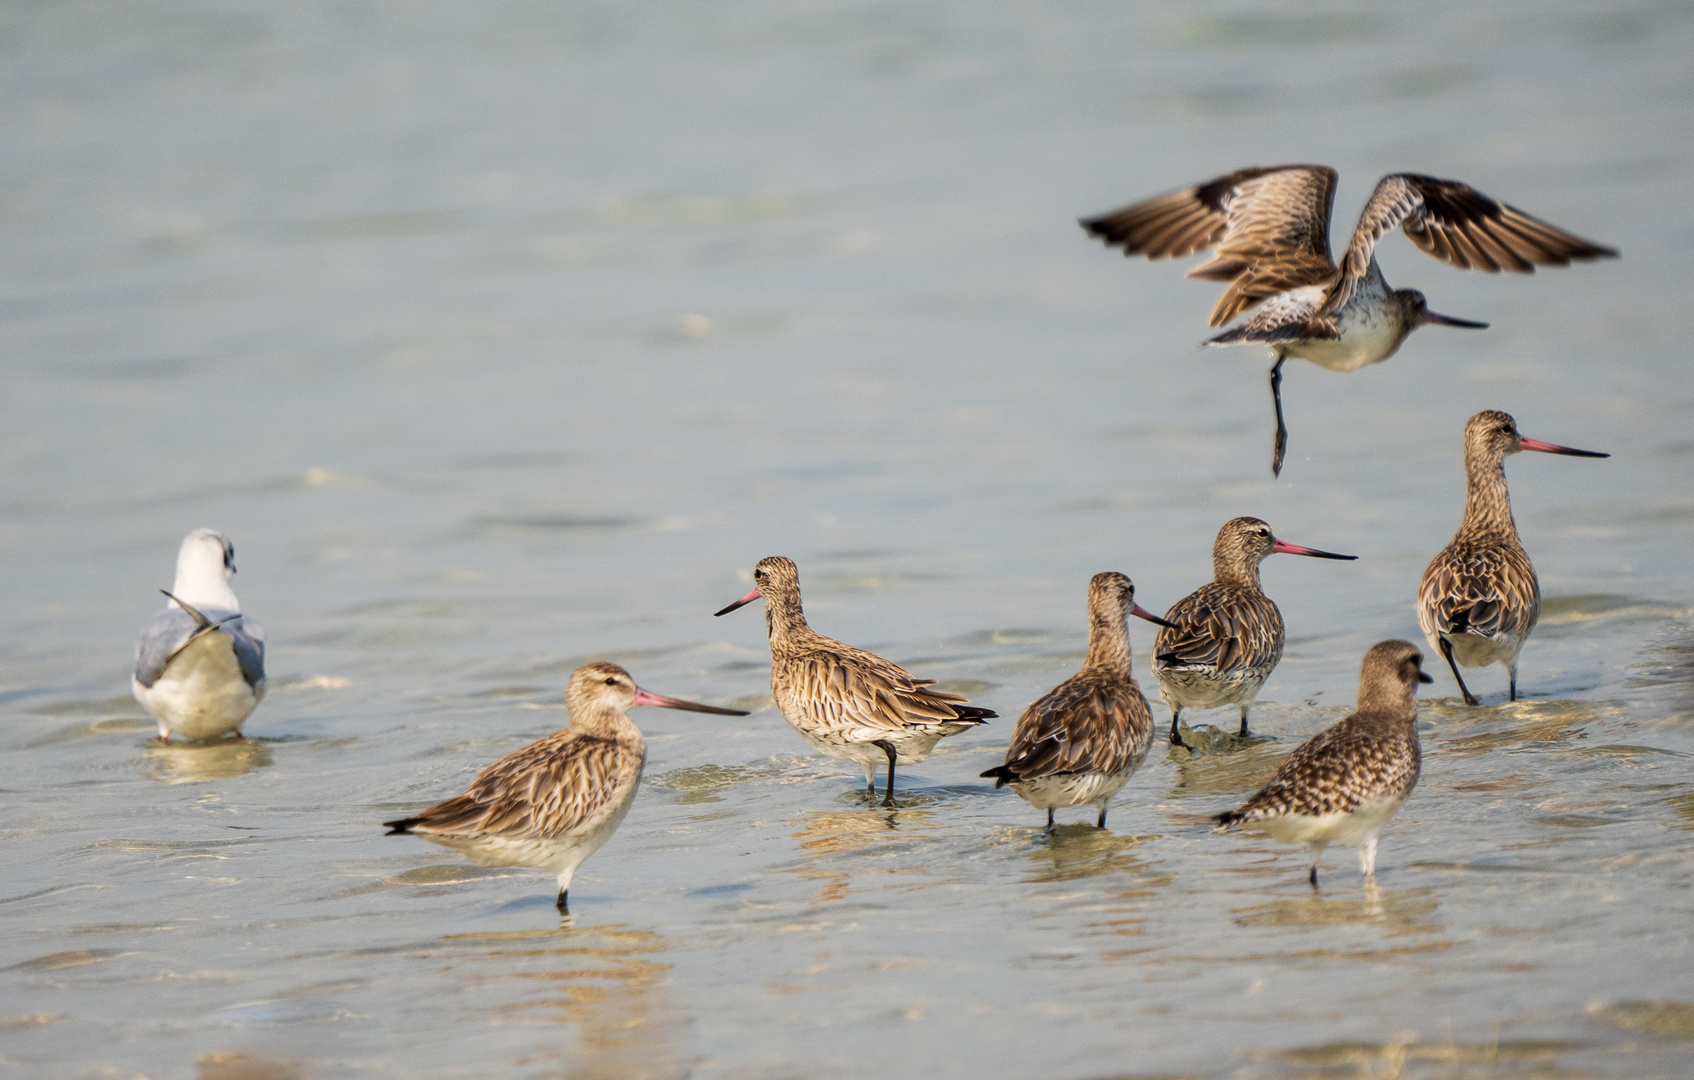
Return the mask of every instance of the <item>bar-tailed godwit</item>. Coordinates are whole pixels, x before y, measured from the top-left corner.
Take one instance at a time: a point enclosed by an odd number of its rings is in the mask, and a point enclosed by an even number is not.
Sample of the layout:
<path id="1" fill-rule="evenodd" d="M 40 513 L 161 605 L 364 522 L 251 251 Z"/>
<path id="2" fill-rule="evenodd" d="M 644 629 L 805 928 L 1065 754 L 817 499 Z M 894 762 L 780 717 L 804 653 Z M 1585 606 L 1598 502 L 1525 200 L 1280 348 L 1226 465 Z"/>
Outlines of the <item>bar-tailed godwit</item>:
<path id="1" fill-rule="evenodd" d="M 869 793 L 874 796 L 876 767 L 886 762 L 889 777 L 882 806 L 893 806 L 894 767 L 925 761 L 941 738 L 962 732 L 998 716 L 994 711 L 968 706 L 964 697 L 931 689 L 934 679 L 916 679 L 898 665 L 865 651 L 815 633 L 803 615 L 797 568 L 787 557 L 775 556 L 759 560 L 754 572 L 754 589 L 714 614 L 720 616 L 763 597 L 772 662 L 771 685 L 774 699 L 782 714 L 809 745 L 832 758 L 856 762 L 863 768 Z"/>
<path id="2" fill-rule="evenodd" d="M 265 695 L 265 631 L 256 621 L 244 616 L 229 581 L 236 572 L 232 542 L 215 530 L 203 529 L 189 533 L 180 546 L 173 589 L 164 592 L 170 603 L 146 624 L 138 641 L 131 692 L 159 724 L 159 741 L 168 741 L 173 733 L 197 741 L 232 733 L 241 738 L 240 728 Z"/>
<path id="3" fill-rule="evenodd" d="M 620 665 L 597 661 L 574 670 L 565 695 L 572 725 L 503 757 L 484 769 L 462 794 L 410 817 L 383 823 L 391 835 L 411 833 L 462 852 L 478 865 L 536 867 L 557 874 L 559 911 L 568 915 L 567 894 L 576 868 L 608 840 L 624 818 L 637 791 L 645 759 L 645 740 L 625 711 L 641 704 L 720 715 L 746 716 L 746 712 L 673 699 L 641 689 Z"/>
<path id="4" fill-rule="evenodd" d="M 1263 831 L 1279 842 L 1307 844 L 1313 853 L 1309 881 L 1316 887 L 1319 859 L 1328 843 L 1358 846 L 1363 875 L 1373 878 L 1378 835 L 1416 786 L 1422 764 L 1417 728 L 1416 685 L 1434 681 L 1421 668 L 1422 655 L 1411 642 L 1395 639 L 1373 645 L 1362 661 L 1357 706 L 1350 716 L 1299 746 L 1285 758 L 1268 784 L 1237 808 L 1217 815 L 1216 833 L 1238 827 Z"/>
<path id="5" fill-rule="evenodd" d="M 1419 290 L 1390 290 L 1374 257 L 1376 243 L 1398 226 L 1424 252 L 1460 269 L 1532 273 L 1535 266 L 1618 256 L 1616 250 L 1584 240 L 1491 198 L 1464 183 L 1408 173 L 1383 176 L 1366 205 L 1339 266 L 1331 259 L 1329 231 L 1337 173 L 1322 165 L 1288 165 L 1269 168 L 1249 168 L 1081 222 L 1086 231 L 1126 253 L 1154 259 L 1185 257 L 1215 246 L 1213 259 L 1187 272 L 1189 277 L 1231 283 L 1211 314 L 1210 325 L 1221 326 L 1262 302 L 1260 310 L 1244 323 L 1202 344 L 1215 347 L 1250 342 L 1268 343 L 1275 361 L 1270 377 L 1277 424 L 1272 466 L 1279 475 L 1288 441 L 1280 394 L 1282 364 L 1291 355 L 1333 371 L 1350 372 L 1393 356 L 1410 332 L 1427 323 L 1481 329 L 1487 324 L 1434 314 Z"/>
<path id="6" fill-rule="evenodd" d="M 1510 700 L 1516 701 L 1517 656 L 1538 619 L 1540 596 L 1537 576 L 1519 538 L 1513 519 L 1503 465 L 1503 457 L 1523 450 L 1600 459 L 1610 454 L 1569 448 L 1521 437 L 1512 415 L 1488 409 L 1473 416 L 1465 427 L 1466 504 L 1461 526 L 1451 542 L 1428 564 L 1420 583 L 1418 609 L 1420 626 L 1431 646 L 1447 660 L 1467 704 L 1478 705 L 1459 673 L 1458 667 L 1483 667 L 1497 662 L 1508 667 Z"/>
<path id="7" fill-rule="evenodd" d="M 1160 630 L 1155 637 L 1153 669 L 1164 701 L 1172 710 L 1170 743 L 1184 747 L 1178 724 L 1182 711 L 1236 705 L 1240 711 L 1239 737 L 1248 736 L 1248 710 L 1262 685 L 1282 658 L 1286 630 L 1278 607 L 1261 589 L 1259 563 L 1275 552 L 1349 561 L 1358 558 L 1289 544 L 1275 538 L 1266 522 L 1248 516 L 1227 521 L 1216 536 L 1213 549 L 1214 579 L 1169 608 L 1164 617 L 1172 628 Z"/>
<path id="8" fill-rule="evenodd" d="M 1014 793 L 1038 809 L 1047 810 L 1047 829 L 1054 828 L 1054 809 L 1087 804 L 1098 808 L 1097 827 L 1104 829 L 1109 802 L 1141 765 L 1152 742 L 1153 724 L 1149 707 L 1134 677 L 1126 617 L 1131 614 L 1162 625 L 1169 625 L 1135 603 L 1133 582 L 1120 572 L 1103 572 L 1091 578 L 1088 595 L 1089 643 L 1083 669 L 1030 705 L 1019 717 L 1003 764 L 979 774 L 995 780 L 995 788 L 1010 784 Z"/>

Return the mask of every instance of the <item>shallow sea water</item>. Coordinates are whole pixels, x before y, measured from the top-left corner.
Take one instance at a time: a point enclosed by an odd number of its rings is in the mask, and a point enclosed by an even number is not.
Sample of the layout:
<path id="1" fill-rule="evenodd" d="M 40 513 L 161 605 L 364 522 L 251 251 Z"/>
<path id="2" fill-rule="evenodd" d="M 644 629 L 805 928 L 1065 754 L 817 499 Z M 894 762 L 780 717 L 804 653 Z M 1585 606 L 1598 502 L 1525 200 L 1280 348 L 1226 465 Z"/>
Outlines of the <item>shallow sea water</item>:
<path id="1" fill-rule="evenodd" d="M 0 853 L 0 1075 L 268 1080 L 315 1077 L 1660 1077 L 1694 1056 L 1694 571 L 1694 398 L 1687 379 L 1694 263 L 1694 16 L 1687 5 L 1235 3 L 250 4 L 194 2 L 0 4 Z M 1255 350 L 1195 353 L 1216 288 L 1101 249 L 1072 220 L 1254 162 L 1337 165 L 1341 231 L 1385 170 L 1451 175 L 1625 253 L 1623 260 L 1524 277 L 1456 273 L 1393 237 L 1381 250 L 1389 280 L 1490 331 L 1420 330 L 1389 363 L 1354 376 L 1290 367 L 1290 464 L 1271 481 L 1265 362 Z M 1346 714 L 1362 650 L 1385 636 L 1415 637 L 1416 578 L 1460 518 L 1462 422 L 1481 407 L 1507 408 L 1530 436 L 1614 453 L 1606 462 L 1523 455 L 1508 462 L 1516 514 L 1548 599 L 1512 704 L 1499 668 L 1474 676 L 1484 707 L 1463 708 L 1445 671 L 1425 695 L 1423 782 L 1385 835 L 1375 888 L 1339 848 L 1312 892 L 1302 851 L 1205 827 L 1302 739 Z M 1215 528 L 1238 513 L 1263 516 L 1288 540 L 1363 556 L 1356 564 L 1273 558 L 1263 576 L 1290 624 L 1290 646 L 1253 716 L 1263 742 L 1151 754 L 1099 833 L 1077 812 L 1049 839 L 1036 812 L 985 782 L 1020 709 L 1080 662 L 1087 577 L 1118 568 L 1157 611 L 1206 580 Z M 614 658 L 655 691 L 760 710 L 743 721 L 642 709 L 648 780 L 620 832 L 580 873 L 562 926 L 544 873 L 485 868 L 375 823 L 455 793 L 482 765 L 559 726 L 567 673 L 588 657 Z M 866 806 L 854 768 L 809 755 L 770 704 L 758 611 L 711 619 L 770 553 L 797 559 L 813 625 L 959 688 L 1003 717 L 902 773 L 897 810 Z M 243 605 L 270 630 L 270 692 L 238 745 L 158 747 L 127 686 L 131 649 L 186 531 L 204 525 L 234 537 Z M 1131 627 L 1144 680 L 1149 627 Z"/>

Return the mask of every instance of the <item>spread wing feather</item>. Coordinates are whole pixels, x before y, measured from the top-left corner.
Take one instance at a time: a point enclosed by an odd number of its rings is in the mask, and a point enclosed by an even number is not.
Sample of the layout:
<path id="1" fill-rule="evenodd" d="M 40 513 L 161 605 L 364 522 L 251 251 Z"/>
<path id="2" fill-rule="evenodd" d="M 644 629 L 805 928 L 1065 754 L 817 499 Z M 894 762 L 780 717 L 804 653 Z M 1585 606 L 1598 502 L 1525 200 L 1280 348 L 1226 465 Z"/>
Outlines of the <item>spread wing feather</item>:
<path id="1" fill-rule="evenodd" d="M 1592 243 L 1491 198 L 1465 183 L 1404 172 L 1383 177 L 1366 205 L 1340 265 L 1340 274 L 1324 304 L 1323 313 L 1339 312 L 1368 272 L 1377 242 L 1398 226 L 1418 248 L 1453 267 L 1495 273 L 1501 270 L 1532 274 L 1536 265 L 1567 265 L 1571 262 L 1618 256 L 1617 250 Z"/>
<path id="2" fill-rule="evenodd" d="M 1019 718 L 1003 765 L 982 774 L 996 778 L 996 788 L 1010 782 L 1034 780 L 1049 776 L 1080 772 L 1118 773 L 1135 767 L 1146 756 L 1152 740 L 1152 717 L 1146 701 L 1136 685 L 1084 670 L 1031 704 Z"/>
<path id="3" fill-rule="evenodd" d="M 1214 582 L 1201 587 L 1169 609 L 1163 617 L 1179 629 L 1160 628 L 1154 641 L 1154 670 L 1194 668 L 1217 674 L 1240 669 L 1269 671 L 1280 661 L 1284 638 L 1282 617 L 1274 602 L 1261 594 L 1255 595 Z"/>
<path id="4" fill-rule="evenodd" d="M 556 837 L 593 824 L 622 802 L 630 786 L 639 782 L 645 748 L 631 742 L 565 729 L 501 758 L 482 771 L 462 794 L 407 819 L 385 823 L 393 832 L 414 832 L 464 836 L 498 834 Z"/>
<path id="5" fill-rule="evenodd" d="M 1337 175 L 1334 169 L 1319 165 L 1289 165 L 1244 169 L 1191 188 L 1147 200 L 1081 223 L 1086 231 L 1129 255 L 1141 254 L 1150 259 L 1183 257 L 1216 246 L 1213 259 L 1187 272 L 1189 277 L 1231 283 L 1211 314 L 1210 325 L 1221 326 L 1265 299 L 1292 288 L 1331 282 L 1336 270 L 1330 255 L 1328 230 Z"/>
<path id="6" fill-rule="evenodd" d="M 1538 619 L 1540 596 L 1538 582 L 1532 566 L 1521 545 L 1494 541 L 1474 543 L 1456 539 L 1429 564 L 1421 578 L 1419 593 L 1419 623 L 1428 637 L 1467 633 L 1497 640 L 1528 635 Z"/>

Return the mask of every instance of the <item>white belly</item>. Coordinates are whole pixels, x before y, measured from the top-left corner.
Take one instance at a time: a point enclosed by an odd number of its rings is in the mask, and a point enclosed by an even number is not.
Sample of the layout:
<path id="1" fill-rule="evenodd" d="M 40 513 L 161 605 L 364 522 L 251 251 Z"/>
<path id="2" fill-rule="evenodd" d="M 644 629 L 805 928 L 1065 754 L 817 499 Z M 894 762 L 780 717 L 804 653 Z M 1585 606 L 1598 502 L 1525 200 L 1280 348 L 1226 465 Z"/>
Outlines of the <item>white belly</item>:
<path id="1" fill-rule="evenodd" d="M 1312 816 L 1291 814 L 1241 824 L 1242 829 L 1255 829 L 1265 832 L 1277 841 L 1286 843 L 1325 844 L 1334 843 L 1346 846 L 1358 846 L 1375 838 L 1404 802 L 1403 796 L 1362 805 L 1350 813 L 1335 813 Z"/>
<path id="2" fill-rule="evenodd" d="M 619 803 L 605 814 L 581 828 L 559 836 L 521 836 L 490 834 L 459 836 L 432 833 L 420 830 L 413 834 L 463 853 L 474 864 L 481 866 L 514 866 L 540 869 L 556 874 L 560 890 L 568 889 L 577 867 L 610 839 L 628 812 L 639 785 L 639 777 Z"/>
<path id="3" fill-rule="evenodd" d="M 1279 346 L 1286 354 L 1307 360 L 1330 371 L 1351 372 L 1368 365 L 1384 361 L 1396 352 L 1402 340 L 1399 323 L 1385 314 L 1382 308 L 1360 306 L 1345 310 L 1339 324 L 1340 338 L 1336 340 L 1316 340 L 1292 342 Z"/>
<path id="4" fill-rule="evenodd" d="M 1110 774 L 1094 772 L 1056 775 L 1025 782 L 1012 782 L 1009 786 L 1018 796 L 1038 809 L 1055 809 L 1087 804 L 1092 804 L 1103 808 L 1131 777 L 1136 770 L 1132 768 L 1123 772 Z"/>
<path id="5" fill-rule="evenodd" d="M 238 730 L 265 694 L 265 680 L 250 688 L 243 677 L 229 637 L 221 633 L 209 633 L 194 641 L 173 661 L 152 687 L 143 687 L 132 678 L 132 690 L 136 698 L 158 722 L 162 739 L 174 734 L 193 740 L 212 739 Z"/>
<path id="6" fill-rule="evenodd" d="M 1478 668 L 1497 663 L 1513 667 L 1524 642 L 1524 635 L 1502 635 L 1498 637 L 1485 637 L 1468 633 L 1457 633 L 1448 635 L 1447 640 L 1452 649 L 1454 660 L 1463 668 Z M 1441 652 L 1438 638 L 1431 636 L 1430 642 L 1437 656 Z"/>
<path id="7" fill-rule="evenodd" d="M 1240 671 L 1225 677 L 1219 677 L 1191 669 L 1155 669 L 1155 675 L 1159 684 L 1161 697 L 1168 707 L 1189 710 L 1199 710 L 1248 704 L 1254 700 L 1269 672 Z"/>

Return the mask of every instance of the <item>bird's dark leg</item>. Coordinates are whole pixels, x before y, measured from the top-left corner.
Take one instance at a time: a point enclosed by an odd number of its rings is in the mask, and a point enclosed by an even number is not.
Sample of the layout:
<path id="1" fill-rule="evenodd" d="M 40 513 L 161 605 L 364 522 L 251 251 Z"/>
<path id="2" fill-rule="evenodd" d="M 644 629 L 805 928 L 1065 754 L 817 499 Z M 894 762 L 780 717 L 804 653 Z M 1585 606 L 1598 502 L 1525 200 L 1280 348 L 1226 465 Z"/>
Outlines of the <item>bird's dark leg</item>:
<path id="1" fill-rule="evenodd" d="M 1097 828 L 1102 829 L 1106 828 L 1107 806 L 1102 806 L 1097 819 Z"/>
<path id="2" fill-rule="evenodd" d="M 1474 706 L 1480 703 L 1470 692 L 1458 670 L 1450 642 L 1443 635 L 1440 639 L 1441 651 L 1446 659 L 1462 693 L 1466 704 Z"/>
<path id="3" fill-rule="evenodd" d="M 1175 707 L 1172 711 L 1172 719 L 1169 740 L 1172 745 L 1187 748 L 1187 744 L 1183 742 L 1179 732 L 1179 727 L 1180 707 Z"/>
<path id="4" fill-rule="evenodd" d="M 1309 871 L 1309 881 L 1312 888 L 1316 889 L 1318 886 L 1318 875 L 1316 862 L 1314 862 Z"/>
<path id="5" fill-rule="evenodd" d="M 567 899 L 568 889 L 561 889 L 558 893 L 556 901 L 556 905 L 558 912 L 562 915 L 568 916 L 569 914 Z"/>
<path id="6" fill-rule="evenodd" d="M 1053 829 L 1055 825 L 1054 816 L 1054 808 L 1050 807 L 1047 812 L 1047 819 L 1046 830 L 1049 834 Z"/>
<path id="7" fill-rule="evenodd" d="M 1279 354 L 1271 370 L 1269 379 L 1273 398 L 1276 422 L 1276 432 L 1274 441 L 1272 466 L 1273 476 L 1279 476 L 1284 460 L 1287 441 L 1287 431 L 1284 419 L 1280 391 L 1282 378 L 1281 370 L 1287 356 Z"/>
<path id="8" fill-rule="evenodd" d="M 1509 669 L 1509 701 L 1515 702 L 1516 698 L 1516 674 L 1515 667 Z"/>
<path id="9" fill-rule="evenodd" d="M 1240 722 L 1238 734 L 1238 738 L 1246 738 L 1249 733 L 1248 716 L 1249 706 L 1243 705 L 1240 709 Z"/>
<path id="10" fill-rule="evenodd" d="M 887 807 L 894 807 L 894 780 L 897 755 L 897 751 L 893 743 L 888 740 L 876 740 L 873 744 L 883 749 L 887 757 L 888 774 L 886 791 L 882 806 Z"/>

